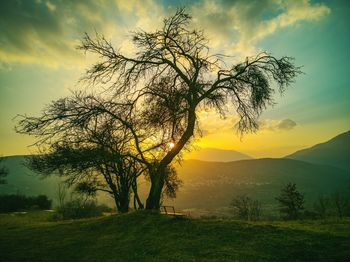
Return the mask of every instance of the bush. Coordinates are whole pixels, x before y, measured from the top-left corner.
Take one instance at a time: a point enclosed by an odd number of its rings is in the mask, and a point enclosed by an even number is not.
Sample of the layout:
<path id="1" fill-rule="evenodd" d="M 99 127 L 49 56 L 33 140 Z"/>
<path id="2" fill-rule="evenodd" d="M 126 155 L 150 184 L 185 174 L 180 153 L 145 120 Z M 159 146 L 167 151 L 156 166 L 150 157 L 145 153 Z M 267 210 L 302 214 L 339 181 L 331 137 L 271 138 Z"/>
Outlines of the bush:
<path id="1" fill-rule="evenodd" d="M 48 199 L 46 195 L 40 195 L 35 197 L 31 196 L 27 196 L 16 194 L 12 194 L 10 195 L 1 195 L 0 198 L 0 211 L 1 213 L 8 212 L 13 212 L 26 210 L 33 209 L 39 209 L 41 210 L 50 209 L 52 204 L 52 201 Z"/>
<path id="2" fill-rule="evenodd" d="M 104 205 L 97 205 L 96 201 L 92 200 L 84 200 L 79 198 L 71 200 L 65 203 L 61 206 L 57 208 L 57 212 L 54 214 L 53 219 L 56 220 L 60 220 L 75 219 L 95 217 L 102 216 L 104 211 L 105 212 L 110 209 Z"/>
<path id="3" fill-rule="evenodd" d="M 231 203 L 231 207 L 235 208 L 234 209 L 235 214 L 238 218 L 246 220 L 259 220 L 261 217 L 262 211 L 261 204 L 258 200 L 254 200 L 248 197 L 243 195 L 244 196 L 238 196 L 233 199 Z"/>
<path id="4" fill-rule="evenodd" d="M 328 217 L 337 217 L 341 218 L 345 216 L 350 216 L 350 208 L 349 195 L 343 192 L 336 192 L 327 196 L 322 195 L 318 198 L 314 204 L 314 209 L 316 213 L 317 213 L 319 217 L 324 219 Z"/>

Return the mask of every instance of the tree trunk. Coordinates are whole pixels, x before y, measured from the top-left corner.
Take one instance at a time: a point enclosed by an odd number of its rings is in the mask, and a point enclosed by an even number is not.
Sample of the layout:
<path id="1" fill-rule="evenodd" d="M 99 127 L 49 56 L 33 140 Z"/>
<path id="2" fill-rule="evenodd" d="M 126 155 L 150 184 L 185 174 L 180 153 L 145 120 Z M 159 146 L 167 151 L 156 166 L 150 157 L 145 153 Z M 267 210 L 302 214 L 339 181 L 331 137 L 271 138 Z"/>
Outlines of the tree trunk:
<path id="1" fill-rule="evenodd" d="M 146 209 L 157 210 L 159 210 L 162 191 L 164 185 L 165 169 L 166 168 L 162 168 L 162 170 L 158 169 L 157 170 L 158 172 L 153 173 L 149 174 L 151 175 L 151 186 L 150 191 L 148 197 L 146 201 Z"/>
<path id="2" fill-rule="evenodd" d="M 134 206 L 135 210 L 140 209 L 144 209 L 144 206 L 140 199 L 138 195 L 137 184 L 136 178 L 134 182 L 133 180 L 132 188 L 134 193 Z M 138 208 L 137 206 L 138 204 Z"/>
<path id="3" fill-rule="evenodd" d="M 195 105 L 189 110 L 188 119 L 188 123 L 185 131 L 179 140 L 176 144 L 165 156 L 159 163 L 157 167 L 150 171 L 151 181 L 151 186 L 150 191 L 148 197 L 146 201 L 146 209 L 160 209 L 160 203 L 162 190 L 164 185 L 164 181 L 167 167 L 178 154 L 192 136 L 194 131 L 196 118 L 195 109 Z"/>

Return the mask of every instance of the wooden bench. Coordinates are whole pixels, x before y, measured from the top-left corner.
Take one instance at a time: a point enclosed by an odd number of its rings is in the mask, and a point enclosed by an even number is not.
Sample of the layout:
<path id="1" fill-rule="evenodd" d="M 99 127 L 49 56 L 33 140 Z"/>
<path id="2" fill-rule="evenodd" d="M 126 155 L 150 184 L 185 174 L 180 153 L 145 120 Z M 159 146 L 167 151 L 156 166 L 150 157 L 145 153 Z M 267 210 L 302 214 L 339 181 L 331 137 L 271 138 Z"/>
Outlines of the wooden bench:
<path id="1" fill-rule="evenodd" d="M 175 212 L 175 210 L 174 206 L 161 206 L 160 209 L 160 213 L 166 215 L 168 215 L 176 217 L 185 217 L 185 214 L 181 213 L 179 213 Z"/>

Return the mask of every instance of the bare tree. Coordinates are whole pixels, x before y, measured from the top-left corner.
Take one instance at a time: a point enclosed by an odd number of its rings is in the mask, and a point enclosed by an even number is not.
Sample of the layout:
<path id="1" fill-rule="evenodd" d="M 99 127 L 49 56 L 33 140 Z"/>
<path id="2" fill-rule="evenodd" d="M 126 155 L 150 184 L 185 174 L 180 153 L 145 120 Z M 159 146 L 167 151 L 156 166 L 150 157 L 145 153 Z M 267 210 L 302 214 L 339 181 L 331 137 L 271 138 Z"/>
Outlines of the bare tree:
<path id="1" fill-rule="evenodd" d="M 333 204 L 335 212 L 336 215 L 340 218 L 344 217 L 348 208 L 349 208 L 349 202 L 345 194 L 343 194 L 339 192 L 336 192 L 332 194 L 330 198 L 331 198 L 331 203 Z"/>
<path id="2" fill-rule="evenodd" d="M 109 97 L 110 105 L 114 105 L 114 110 L 119 110 L 118 114 L 112 113 L 103 105 L 98 105 L 89 113 L 109 115 L 129 129 L 132 136 L 137 159 L 147 168 L 151 184 L 150 190 L 146 203 L 146 209 L 159 209 L 161 196 L 164 191 L 168 169 L 174 159 L 180 156 L 182 149 L 188 145 L 193 136 L 200 133 L 197 111 L 203 109 L 216 109 L 223 117 L 231 107 L 236 110 L 240 118 L 237 127 L 241 133 L 255 131 L 258 127 L 258 118 L 264 108 L 273 102 L 272 95 L 274 90 L 271 85 L 274 81 L 279 91 L 283 92 L 287 86 L 291 84 L 301 70 L 293 64 L 293 59 L 289 57 L 276 58 L 266 53 L 261 53 L 254 57 L 247 57 L 243 62 L 231 64 L 234 58 L 211 54 L 208 42 L 202 30 L 190 30 L 191 17 L 183 9 L 179 9 L 173 16 L 165 19 L 162 28 L 153 32 L 137 31 L 132 34 L 132 41 L 138 51 L 134 55 L 128 56 L 122 53 L 102 36 L 98 34 L 93 38 L 86 34 L 80 47 L 85 52 L 99 54 L 100 60 L 89 68 L 83 78 L 89 86 L 103 86 L 106 92 L 112 92 Z M 123 117 L 119 117 L 119 112 L 128 111 Z"/>
<path id="3" fill-rule="evenodd" d="M 325 218 L 330 214 L 331 204 L 331 199 L 328 197 L 324 195 L 320 195 L 316 201 L 314 203 L 314 208 L 317 213 L 321 218 Z"/>
<path id="4" fill-rule="evenodd" d="M 80 48 L 85 51 L 100 54 L 100 60 L 87 71 L 85 78 L 91 85 L 102 84 L 107 85 L 114 90 L 117 97 L 126 98 L 133 103 L 134 111 L 139 110 L 143 120 L 143 125 L 164 141 L 175 144 L 173 148 L 160 156 L 156 164 L 149 167 L 151 182 L 151 187 L 147 201 L 147 209 L 158 209 L 161 194 L 165 179 L 166 168 L 188 143 L 193 136 L 198 125 L 197 111 L 202 108 L 215 108 L 220 114 L 224 115 L 230 107 L 235 108 L 240 118 L 237 127 L 242 133 L 256 130 L 258 126 L 257 118 L 265 107 L 272 102 L 272 81 L 276 83 L 280 91 L 284 90 L 301 71 L 293 63 L 293 59 L 289 57 L 276 58 L 266 53 L 261 53 L 254 57 L 248 58 L 243 62 L 228 66 L 224 62 L 222 56 L 209 54 L 208 41 L 201 30 L 190 30 L 189 25 L 191 18 L 183 9 L 179 9 L 176 14 L 164 20 L 163 28 L 153 32 L 138 31 L 133 33 L 132 40 L 138 50 L 135 56 L 129 57 L 119 52 L 103 36 L 97 35 L 93 40 L 87 33 Z"/>
<path id="5" fill-rule="evenodd" d="M 246 220 L 259 220 L 261 217 L 262 213 L 262 209 L 261 204 L 258 200 L 254 200 L 249 197 L 244 195 L 242 195 L 234 197 L 230 205 L 234 210 L 234 211 L 238 218 Z"/>
<path id="6" fill-rule="evenodd" d="M 145 170 L 132 154 L 131 135 L 130 130 L 118 121 L 116 122 L 111 114 L 96 114 L 95 112 L 104 108 L 118 116 L 118 111 L 113 110 L 114 104 L 104 102 L 93 96 L 87 96 L 82 93 L 77 93 L 73 96 L 56 101 L 49 105 L 44 111 L 43 116 L 37 118 L 33 117 L 25 117 L 20 120 L 17 128 L 18 132 L 35 135 L 40 138 L 37 144 L 44 153 L 28 157 L 28 166 L 33 170 L 46 176 L 55 172 L 62 176 L 66 177 L 66 181 L 69 186 L 74 186 L 76 191 L 84 193 L 88 196 L 94 196 L 97 191 L 105 191 L 114 198 L 117 208 L 121 212 L 127 212 L 129 208 L 130 196 L 132 189 L 139 207 L 143 207 L 136 190 L 137 177 Z"/>
<path id="7" fill-rule="evenodd" d="M 58 203 L 59 207 L 61 207 L 65 204 L 67 193 L 67 188 L 65 184 L 63 183 L 59 183 L 58 186 L 57 191 Z"/>

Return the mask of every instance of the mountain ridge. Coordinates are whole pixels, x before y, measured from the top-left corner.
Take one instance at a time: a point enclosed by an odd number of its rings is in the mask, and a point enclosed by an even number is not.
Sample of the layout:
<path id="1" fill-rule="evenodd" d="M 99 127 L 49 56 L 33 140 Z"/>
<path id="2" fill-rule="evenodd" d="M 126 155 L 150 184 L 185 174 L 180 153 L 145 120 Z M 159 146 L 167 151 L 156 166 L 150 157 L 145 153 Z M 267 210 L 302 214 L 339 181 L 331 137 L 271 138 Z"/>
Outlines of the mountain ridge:
<path id="1" fill-rule="evenodd" d="M 299 150 L 295 152 L 284 157 L 285 158 L 300 160 L 318 164 L 326 164 L 341 168 L 350 171 L 350 131 L 347 131 L 336 136 L 324 142 L 315 145 L 311 147 Z"/>
<path id="2" fill-rule="evenodd" d="M 183 157 L 188 160 L 190 159 L 206 161 L 213 162 L 228 162 L 246 159 L 253 159 L 253 157 L 249 155 L 235 150 L 221 149 L 209 147 L 207 148 L 202 148 L 198 150 L 188 153 Z"/>

